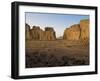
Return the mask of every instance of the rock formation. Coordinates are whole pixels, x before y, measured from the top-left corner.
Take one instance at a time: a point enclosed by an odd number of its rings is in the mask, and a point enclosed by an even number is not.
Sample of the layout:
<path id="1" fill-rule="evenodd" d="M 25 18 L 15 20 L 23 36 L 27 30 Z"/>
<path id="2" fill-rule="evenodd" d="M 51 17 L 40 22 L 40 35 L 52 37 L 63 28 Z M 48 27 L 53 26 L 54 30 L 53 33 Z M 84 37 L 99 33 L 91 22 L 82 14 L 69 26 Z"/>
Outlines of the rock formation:
<path id="1" fill-rule="evenodd" d="M 26 26 L 26 39 L 28 40 L 32 39 L 33 40 L 55 40 L 56 38 L 55 32 L 53 28 L 51 27 L 45 27 L 45 31 L 42 30 L 42 28 L 41 30 L 39 26 L 33 26 L 33 28 L 31 30 L 30 27 L 27 23 L 25 26 Z"/>
<path id="2" fill-rule="evenodd" d="M 26 26 L 25 31 L 25 37 L 26 35 L 25 39 L 27 40 L 31 40 L 32 38 L 32 36 L 30 30 L 30 26 L 27 24 L 25 24 L 25 28 Z"/>
<path id="3" fill-rule="evenodd" d="M 40 27 L 36 26 L 33 26 L 32 30 L 31 28 L 32 39 L 35 40 L 40 40 Z"/>
<path id="4" fill-rule="evenodd" d="M 45 33 L 44 31 L 45 35 L 45 40 L 55 40 L 56 38 L 55 32 L 53 28 L 47 27 L 45 27 Z"/>
<path id="5" fill-rule="evenodd" d="M 73 25 L 69 28 L 67 28 L 65 29 L 63 39 L 72 40 L 79 40 L 80 36 L 80 28 L 79 24 L 74 24 L 76 25 Z"/>
<path id="6" fill-rule="evenodd" d="M 89 20 L 81 20 L 79 24 L 75 24 L 71 26 L 70 27 L 65 29 L 64 31 L 63 38 L 65 40 L 83 40 L 81 41 L 85 40 L 87 42 L 89 39 Z M 56 34 L 53 28 L 51 27 L 45 27 L 45 28 L 44 32 L 39 26 L 33 26 L 33 27 L 31 30 L 30 27 L 28 24 L 25 24 L 26 30 L 25 35 L 26 33 L 26 40 L 56 40 Z"/>
<path id="7" fill-rule="evenodd" d="M 89 20 L 81 20 L 80 23 L 81 35 L 81 39 L 83 39 L 84 40 L 89 38 Z"/>
<path id="8" fill-rule="evenodd" d="M 81 20 L 79 24 L 73 25 L 70 27 L 65 29 L 63 36 L 63 39 L 68 40 L 87 40 L 88 42 L 89 36 L 89 20 Z"/>

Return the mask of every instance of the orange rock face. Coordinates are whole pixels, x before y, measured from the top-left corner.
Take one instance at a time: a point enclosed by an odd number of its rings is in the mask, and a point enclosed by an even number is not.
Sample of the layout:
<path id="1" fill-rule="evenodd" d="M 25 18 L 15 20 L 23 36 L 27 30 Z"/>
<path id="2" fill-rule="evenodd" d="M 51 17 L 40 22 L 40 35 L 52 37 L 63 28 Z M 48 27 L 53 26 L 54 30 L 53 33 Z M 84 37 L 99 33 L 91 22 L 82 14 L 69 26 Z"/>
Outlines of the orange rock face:
<path id="1" fill-rule="evenodd" d="M 63 39 L 72 40 L 79 40 L 80 38 L 80 28 L 78 24 L 74 25 L 73 25 L 69 28 L 65 29 L 63 37 Z"/>
<path id="2" fill-rule="evenodd" d="M 63 36 L 63 39 L 70 40 L 88 40 L 89 38 L 89 20 L 81 20 L 79 24 L 73 25 L 70 27 L 65 29 Z"/>
<path id="3" fill-rule="evenodd" d="M 80 23 L 81 35 L 81 39 L 85 40 L 83 39 L 89 39 L 89 20 L 81 20 Z"/>

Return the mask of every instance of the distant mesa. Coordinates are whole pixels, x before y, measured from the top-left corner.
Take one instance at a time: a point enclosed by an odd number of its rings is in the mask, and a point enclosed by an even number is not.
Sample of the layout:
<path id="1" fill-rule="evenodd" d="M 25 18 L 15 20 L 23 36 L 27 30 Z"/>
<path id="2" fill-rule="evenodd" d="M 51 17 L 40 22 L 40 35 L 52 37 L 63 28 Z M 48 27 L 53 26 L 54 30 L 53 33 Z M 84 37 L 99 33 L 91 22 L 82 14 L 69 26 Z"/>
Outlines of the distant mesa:
<path id="1" fill-rule="evenodd" d="M 75 24 L 71 26 L 70 27 L 65 29 L 63 34 L 64 35 L 57 38 L 56 37 L 56 33 L 54 29 L 52 28 L 54 27 L 45 27 L 45 30 L 43 30 L 38 26 L 33 26 L 31 30 L 30 27 L 26 22 L 25 26 L 26 28 L 25 35 L 26 33 L 25 37 L 26 35 L 26 40 L 56 40 L 60 39 L 65 40 L 87 40 L 88 42 L 89 38 L 89 20 L 87 19 L 83 20 L 82 20 L 78 23 L 80 24 Z"/>
<path id="2" fill-rule="evenodd" d="M 61 36 L 57 37 L 58 40 L 62 40 L 63 38 L 63 36 Z"/>

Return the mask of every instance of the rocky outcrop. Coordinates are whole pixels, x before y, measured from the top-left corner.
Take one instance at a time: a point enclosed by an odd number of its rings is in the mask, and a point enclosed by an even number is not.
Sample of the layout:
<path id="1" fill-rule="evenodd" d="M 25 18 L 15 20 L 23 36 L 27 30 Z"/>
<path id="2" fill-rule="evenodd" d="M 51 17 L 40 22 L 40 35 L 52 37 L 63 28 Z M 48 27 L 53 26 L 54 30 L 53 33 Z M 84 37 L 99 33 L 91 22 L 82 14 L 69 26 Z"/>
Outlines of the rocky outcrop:
<path id="1" fill-rule="evenodd" d="M 89 20 L 81 20 L 79 24 L 73 25 L 70 27 L 65 29 L 63 36 L 63 39 L 68 40 L 80 40 L 84 41 L 82 40 L 88 41 L 89 37 Z"/>
<path id="2" fill-rule="evenodd" d="M 63 39 L 72 40 L 79 40 L 80 36 L 80 28 L 79 24 L 74 24 L 76 25 L 73 25 L 69 28 L 67 28 L 65 29 Z"/>
<path id="3" fill-rule="evenodd" d="M 41 30 L 39 26 L 33 26 L 31 30 L 28 24 L 26 26 L 26 39 L 29 40 L 30 40 L 30 38 L 33 40 L 55 40 L 56 38 L 55 32 L 53 28 L 51 27 L 45 27 L 45 31 L 42 30 L 42 28 Z"/>
<path id="4" fill-rule="evenodd" d="M 89 39 L 89 20 L 81 20 L 79 24 L 75 24 L 71 26 L 70 27 L 65 29 L 64 31 L 63 38 L 61 39 L 68 40 L 79 40 L 86 41 L 86 43 Z M 25 24 L 26 30 L 25 35 L 26 33 L 26 40 L 56 40 L 56 33 L 52 27 L 45 27 L 45 28 L 44 32 L 39 26 L 33 26 L 31 30 L 30 27 L 28 24 Z"/>
<path id="5" fill-rule="evenodd" d="M 81 20 L 80 23 L 81 35 L 81 39 L 83 39 L 84 40 L 89 38 L 89 20 Z"/>
<path id="6" fill-rule="evenodd" d="M 40 29 L 41 31 L 40 27 L 36 26 L 33 26 L 32 30 L 31 28 L 32 39 L 35 40 L 40 40 L 40 31 L 41 33 Z"/>
<path id="7" fill-rule="evenodd" d="M 47 27 L 45 29 L 45 33 L 44 31 L 45 35 L 45 40 L 55 40 L 56 38 L 55 32 L 53 28 Z"/>
<path id="8" fill-rule="evenodd" d="M 32 38 L 32 36 L 30 30 L 30 26 L 27 24 L 25 24 L 25 28 L 26 26 L 25 31 L 25 37 L 26 35 L 25 39 L 27 40 L 31 40 Z"/>

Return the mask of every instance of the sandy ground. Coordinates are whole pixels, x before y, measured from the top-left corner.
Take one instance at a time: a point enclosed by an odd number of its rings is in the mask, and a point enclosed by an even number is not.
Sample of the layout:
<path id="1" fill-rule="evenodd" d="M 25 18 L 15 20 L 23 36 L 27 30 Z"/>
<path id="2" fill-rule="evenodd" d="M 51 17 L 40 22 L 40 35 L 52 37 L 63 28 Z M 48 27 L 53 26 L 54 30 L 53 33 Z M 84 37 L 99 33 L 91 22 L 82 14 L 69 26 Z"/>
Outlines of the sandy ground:
<path id="1" fill-rule="evenodd" d="M 41 67 L 46 67 L 53 66 L 51 67 L 58 66 L 66 66 L 81 65 L 88 65 L 89 63 L 89 45 L 84 45 L 86 44 L 79 42 L 81 41 L 73 41 L 61 40 L 57 40 L 55 41 L 26 41 L 26 68 Z M 60 62 L 62 63 L 59 63 Z"/>

